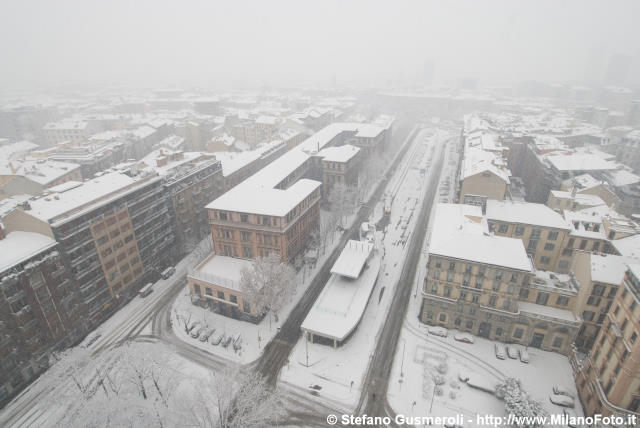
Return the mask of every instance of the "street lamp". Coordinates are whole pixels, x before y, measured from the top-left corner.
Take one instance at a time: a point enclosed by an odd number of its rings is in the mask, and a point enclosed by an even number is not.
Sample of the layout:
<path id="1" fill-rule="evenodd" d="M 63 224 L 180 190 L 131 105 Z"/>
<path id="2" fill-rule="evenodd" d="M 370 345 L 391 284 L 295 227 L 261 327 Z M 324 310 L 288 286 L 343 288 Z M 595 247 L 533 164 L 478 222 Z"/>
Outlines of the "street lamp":
<path id="1" fill-rule="evenodd" d="M 404 375 L 403 369 L 405 352 L 406 344 L 406 340 L 403 338 L 402 337 L 403 343 L 403 351 L 401 365 L 401 371 L 400 376 L 403 377 Z"/>

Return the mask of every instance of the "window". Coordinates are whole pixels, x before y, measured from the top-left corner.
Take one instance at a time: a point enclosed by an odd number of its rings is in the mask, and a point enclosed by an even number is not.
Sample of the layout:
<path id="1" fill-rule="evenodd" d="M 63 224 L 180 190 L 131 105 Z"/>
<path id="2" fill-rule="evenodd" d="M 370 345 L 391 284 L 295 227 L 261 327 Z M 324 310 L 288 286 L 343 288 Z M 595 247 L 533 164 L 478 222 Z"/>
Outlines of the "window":
<path id="1" fill-rule="evenodd" d="M 476 309 L 475 307 L 471 307 L 469 310 L 469 314 L 471 315 L 475 315 L 476 313 Z"/>
<path id="2" fill-rule="evenodd" d="M 472 329 L 473 327 L 473 322 L 471 321 L 467 321 L 466 324 L 466 328 L 468 329 Z"/>
<path id="3" fill-rule="evenodd" d="M 230 301 L 233 303 L 237 303 L 237 296 L 235 295 L 230 295 Z"/>
<path id="4" fill-rule="evenodd" d="M 514 285 L 509 285 L 507 288 L 507 293 L 509 294 L 513 294 L 515 290 L 515 289 Z"/>
<path id="5" fill-rule="evenodd" d="M 245 258 L 252 258 L 253 256 L 253 249 L 250 247 L 244 247 L 243 245 L 242 250 L 244 259 Z"/>
<path id="6" fill-rule="evenodd" d="M 521 328 L 516 328 L 513 334 L 513 337 L 517 339 L 521 339 L 523 336 L 524 330 Z"/>
<path id="7" fill-rule="evenodd" d="M 108 236 L 106 235 L 101 237 L 97 239 L 97 242 L 98 246 L 100 246 L 107 242 L 108 240 Z"/>
<path id="8" fill-rule="evenodd" d="M 472 265 L 471 264 L 467 264 L 465 267 L 465 273 L 471 273 L 472 269 Z"/>
<path id="9" fill-rule="evenodd" d="M 242 231 L 241 234 L 241 240 L 245 242 L 247 242 L 251 240 L 251 234 L 250 232 Z"/>
<path id="10" fill-rule="evenodd" d="M 549 264 L 550 262 L 550 257 L 546 256 L 543 256 L 540 258 L 540 262 L 543 264 Z"/>
<path id="11" fill-rule="evenodd" d="M 453 271 L 448 271 L 447 274 L 447 280 L 448 282 L 452 282 L 454 279 L 454 275 Z"/>
<path id="12" fill-rule="evenodd" d="M 227 245 L 224 245 L 223 247 L 223 251 L 224 255 L 229 257 L 233 256 L 233 254 L 231 246 Z"/>
<path id="13" fill-rule="evenodd" d="M 561 337 L 556 336 L 553 341 L 552 345 L 553 347 L 558 348 L 562 347 L 563 343 L 563 338 Z"/>
<path id="14" fill-rule="evenodd" d="M 582 315 L 583 319 L 587 321 L 593 321 L 594 317 L 595 317 L 595 313 L 591 311 L 584 311 Z"/>
<path id="15" fill-rule="evenodd" d="M 442 312 L 439 316 L 439 321 L 442 322 L 446 322 L 446 315 L 443 313 Z"/>
<path id="16" fill-rule="evenodd" d="M 501 233 L 507 233 L 508 229 L 508 225 L 506 224 L 500 224 L 498 228 L 498 232 Z"/>
<path id="17" fill-rule="evenodd" d="M 431 312 L 427 312 L 426 317 L 428 319 L 432 319 L 433 317 L 433 313 Z"/>
<path id="18" fill-rule="evenodd" d="M 586 247 L 588 241 L 584 239 L 582 241 L 581 239 L 580 245 L 581 246 L 579 246 L 581 250 L 584 250 Z"/>
<path id="19" fill-rule="evenodd" d="M 593 287 L 591 294 L 597 296 L 602 296 L 604 295 L 605 287 L 601 285 L 597 284 Z"/>
<path id="20" fill-rule="evenodd" d="M 503 271 L 501 270 L 497 270 L 495 276 L 496 279 L 502 279 L 503 275 Z"/>
<path id="21" fill-rule="evenodd" d="M 540 292 L 539 292 L 536 299 L 536 304 L 545 305 L 547 304 L 548 299 L 549 295 L 548 293 Z"/>
<path id="22" fill-rule="evenodd" d="M 451 287 L 449 286 L 445 286 L 444 289 L 444 296 L 446 297 L 450 297 L 451 291 Z"/>
<path id="23" fill-rule="evenodd" d="M 505 299 L 503 302 L 503 306 L 502 304 L 503 309 L 508 310 L 510 306 L 511 302 L 510 299 Z"/>
<path id="24" fill-rule="evenodd" d="M 248 223 L 248 214 L 240 214 L 240 218 L 242 223 Z"/>
<path id="25" fill-rule="evenodd" d="M 435 265 L 436 268 L 441 268 L 442 262 L 441 264 L 441 260 L 436 260 Z"/>
<path id="26" fill-rule="evenodd" d="M 618 288 L 614 286 L 609 289 L 608 297 L 611 298 L 615 297 L 615 296 L 617 293 Z"/>
<path id="27" fill-rule="evenodd" d="M 218 216 L 220 220 L 228 221 L 228 216 L 226 212 L 218 212 Z"/>
<path id="28" fill-rule="evenodd" d="M 493 295 L 491 295 L 488 303 L 490 307 L 495 307 L 496 305 L 497 300 L 497 296 Z"/>
<path id="29" fill-rule="evenodd" d="M 533 251 L 537 248 L 538 241 L 533 239 L 528 242 L 527 249 Z"/>
<path id="30" fill-rule="evenodd" d="M 597 241 L 593 243 L 592 251 L 596 252 L 598 251 L 600 246 L 600 242 L 598 241 Z"/>
<path id="31" fill-rule="evenodd" d="M 500 289 L 500 285 L 499 281 L 494 281 L 493 284 L 493 288 L 492 286 L 493 291 L 499 291 Z"/>
<path id="32" fill-rule="evenodd" d="M 133 239 L 133 234 L 131 234 L 129 235 L 124 238 L 124 242 L 125 244 L 131 242 Z"/>
<path id="33" fill-rule="evenodd" d="M 433 278 L 436 279 L 440 279 L 440 271 L 438 270 L 434 270 L 433 274 Z"/>
<path id="34" fill-rule="evenodd" d="M 560 260 L 558 264 L 558 268 L 562 270 L 567 269 L 568 269 L 569 265 L 569 262 L 565 260 Z"/>
<path id="35" fill-rule="evenodd" d="M 248 301 L 244 300 L 243 301 L 243 311 L 246 313 L 250 313 L 250 305 Z"/>
<path id="36" fill-rule="evenodd" d="M 525 288 L 521 288 L 523 289 L 520 289 L 519 296 L 520 298 L 524 299 L 528 298 L 529 294 L 529 289 Z"/>
<path id="37" fill-rule="evenodd" d="M 562 256 L 571 256 L 572 254 L 572 249 L 567 247 L 562 250 Z"/>
<path id="38" fill-rule="evenodd" d="M 200 287 L 198 284 L 194 284 L 194 290 L 195 294 L 201 294 Z"/>
<path id="39" fill-rule="evenodd" d="M 482 281 L 483 283 L 482 279 L 476 279 L 475 288 L 478 289 L 482 289 Z"/>
<path id="40" fill-rule="evenodd" d="M 225 300 L 224 292 L 222 291 L 218 291 L 217 293 L 217 297 L 222 300 Z"/>
<path id="41" fill-rule="evenodd" d="M 525 228 L 522 226 L 516 226 L 515 233 L 516 236 L 522 236 L 524 234 Z"/>
<path id="42" fill-rule="evenodd" d="M 472 297 L 472 302 L 474 303 L 478 303 L 479 301 L 479 297 L 481 297 L 477 294 L 473 294 Z"/>
<path id="43" fill-rule="evenodd" d="M 484 266 L 480 266 L 478 269 L 478 276 L 482 277 L 483 276 L 484 276 L 486 270 Z"/>
<path id="44" fill-rule="evenodd" d="M 538 238 L 540 237 L 541 233 L 540 229 L 534 228 L 531 233 L 531 238 L 539 239 Z"/>
<path id="45" fill-rule="evenodd" d="M 549 231 L 547 236 L 548 240 L 556 241 L 554 240 L 556 240 L 558 236 L 558 232 L 556 231 Z"/>
<path id="46" fill-rule="evenodd" d="M 517 282 L 518 280 L 518 274 L 516 273 L 512 273 L 511 277 L 510 282 Z"/>
<path id="47" fill-rule="evenodd" d="M 449 265 L 449 270 L 452 271 L 455 269 L 455 262 L 450 262 Z"/>
<path id="48" fill-rule="evenodd" d="M 213 293 L 211 288 L 207 287 L 205 289 L 205 294 L 208 296 L 213 296 Z M 196 283 L 194 286 L 198 286 Z"/>
<path id="49" fill-rule="evenodd" d="M 600 297 L 592 296 L 590 296 L 587 301 L 587 305 L 594 306 L 599 306 L 601 301 Z"/>
<path id="50" fill-rule="evenodd" d="M 575 239 L 574 238 L 570 238 L 568 242 L 568 247 L 574 248 L 573 247 L 575 242 Z"/>
<path id="51" fill-rule="evenodd" d="M 454 322 L 455 326 L 460 326 L 461 322 L 461 320 L 459 317 L 455 319 Z"/>
<path id="52" fill-rule="evenodd" d="M 503 332 L 503 329 L 501 327 L 497 327 L 495 332 L 496 336 L 502 336 Z"/>
<path id="53" fill-rule="evenodd" d="M 631 344 L 635 344 L 636 341 L 638 336 L 636 332 L 633 332 L 630 337 L 630 340 Z"/>
<path id="54" fill-rule="evenodd" d="M 555 249 L 555 244 L 551 243 L 546 243 L 544 246 L 544 250 L 549 251 L 551 251 Z"/>
<path id="55" fill-rule="evenodd" d="M 466 300 L 467 296 L 467 291 L 464 291 L 464 290 L 460 292 L 460 299 L 462 300 Z"/>
<path id="56" fill-rule="evenodd" d="M 262 219 L 262 224 L 265 225 L 269 225 L 271 224 L 270 217 L 268 216 L 263 216 Z"/>
<path id="57" fill-rule="evenodd" d="M 432 293 L 437 294 L 438 292 L 438 285 L 434 283 L 432 283 L 432 287 L 431 289 Z"/>
<path id="58" fill-rule="evenodd" d="M 560 306 L 565 306 L 568 304 L 569 300 L 570 299 L 566 296 L 558 296 L 556 302 L 557 305 Z"/>

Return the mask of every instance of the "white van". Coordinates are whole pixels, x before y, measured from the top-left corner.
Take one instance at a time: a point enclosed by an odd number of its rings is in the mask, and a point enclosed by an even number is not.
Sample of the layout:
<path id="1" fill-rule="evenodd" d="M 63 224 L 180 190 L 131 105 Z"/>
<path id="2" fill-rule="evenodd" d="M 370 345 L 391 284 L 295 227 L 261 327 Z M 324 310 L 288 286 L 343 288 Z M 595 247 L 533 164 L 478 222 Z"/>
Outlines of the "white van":
<path id="1" fill-rule="evenodd" d="M 161 275 L 163 279 L 167 279 L 172 276 L 175 272 L 175 267 L 169 267 L 162 272 Z"/>

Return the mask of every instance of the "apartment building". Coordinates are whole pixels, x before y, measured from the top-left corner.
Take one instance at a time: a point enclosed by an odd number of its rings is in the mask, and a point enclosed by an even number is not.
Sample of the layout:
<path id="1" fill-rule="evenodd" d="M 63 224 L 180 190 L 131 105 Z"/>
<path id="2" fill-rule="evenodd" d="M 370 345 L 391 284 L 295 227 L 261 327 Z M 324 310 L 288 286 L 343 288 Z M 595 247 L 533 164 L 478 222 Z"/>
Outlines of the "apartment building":
<path id="1" fill-rule="evenodd" d="M 603 199 L 596 195 L 581 193 L 577 193 L 577 188 L 573 187 L 571 191 L 551 190 L 547 201 L 546 205 L 555 211 L 560 212 L 564 210 L 569 210 L 571 211 L 594 207 L 607 204 Z"/>
<path id="2" fill-rule="evenodd" d="M 128 168 L 128 174 L 134 176 L 144 173 L 149 174 L 154 172 L 162 176 L 162 183 L 168 199 L 171 216 L 175 223 L 176 245 L 181 254 L 187 253 L 210 232 L 208 217 L 206 206 L 209 202 L 222 194 L 222 165 L 213 154 L 197 152 L 185 152 L 166 149 L 158 149 Z"/>
<path id="3" fill-rule="evenodd" d="M 634 261 L 634 259 L 613 255 L 595 254 L 583 251 L 576 251 L 573 262 L 572 269 L 579 287 L 577 310 L 584 322 L 576 339 L 576 345 L 580 351 L 587 351 L 591 349 L 613 303 L 625 273 L 627 264 Z"/>
<path id="4" fill-rule="evenodd" d="M 322 190 L 323 196 L 326 200 L 335 184 L 340 184 L 348 186 L 358 186 L 358 175 L 363 155 L 360 148 L 352 145 L 344 145 L 339 147 L 329 147 L 322 150 L 313 156 L 312 162 L 316 163 L 320 163 L 320 168 L 322 172 L 321 179 L 323 186 Z"/>
<path id="5" fill-rule="evenodd" d="M 536 271 L 521 239 L 490 235 L 483 225 L 481 207 L 466 205 L 438 204 L 435 215 L 423 292 L 423 303 L 420 315 L 421 322 L 462 330 L 494 340 L 525 345 L 567 354 L 580 326 L 581 320 L 574 312 L 576 289 L 569 278 L 560 278 L 552 274 Z"/>
<path id="6" fill-rule="evenodd" d="M 63 120 L 61 121 L 47 123 L 42 129 L 43 135 L 47 144 L 51 146 L 62 142 L 71 141 L 75 141 L 79 142 L 87 139 L 95 130 L 90 124 L 89 122 L 82 120 Z"/>
<path id="7" fill-rule="evenodd" d="M 569 232 L 569 227 L 563 217 L 545 205 L 532 203 L 508 201 L 488 200 L 486 207 L 486 217 L 490 231 L 500 236 L 522 239 L 527 253 L 531 256 L 537 269 L 542 270 L 555 270 L 562 250 L 562 245 Z"/>
<path id="8" fill-rule="evenodd" d="M 629 264 L 612 304 L 595 339 L 592 349 L 584 360 L 580 360 L 576 354 L 572 359 L 573 367 L 580 398 L 587 415 L 601 414 L 605 416 L 613 415 L 626 417 L 633 416 L 640 419 L 640 342 L 638 338 L 640 334 L 640 264 Z"/>
<path id="9" fill-rule="evenodd" d="M 174 226 L 161 178 L 156 175 L 133 178 L 124 174 L 112 172 L 85 182 L 68 182 L 52 189 L 52 194 L 26 201 L 20 209 L 11 212 L 2 219 L 8 231 L 27 231 L 40 233 L 57 240 L 66 267 L 70 271 L 81 298 L 87 309 L 89 323 L 98 324 L 120 304 L 125 302 L 145 282 L 171 263 L 176 252 Z"/>
<path id="10" fill-rule="evenodd" d="M 5 403 L 48 367 L 50 353 L 73 344 L 85 334 L 87 328 L 82 321 L 83 313 L 83 305 L 62 260 L 56 241 L 50 237 L 37 233 L 16 231 L 6 234 L 0 222 L 0 405 Z"/>

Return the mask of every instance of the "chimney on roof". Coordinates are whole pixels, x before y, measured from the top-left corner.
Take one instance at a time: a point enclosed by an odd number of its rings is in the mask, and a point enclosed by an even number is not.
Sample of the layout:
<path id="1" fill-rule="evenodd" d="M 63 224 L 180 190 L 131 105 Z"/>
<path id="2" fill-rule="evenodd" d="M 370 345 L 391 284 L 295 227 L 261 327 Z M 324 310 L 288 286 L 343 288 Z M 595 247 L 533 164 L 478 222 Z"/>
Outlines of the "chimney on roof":
<path id="1" fill-rule="evenodd" d="M 12 174 L 15 174 L 16 172 L 16 170 L 12 163 L 13 162 L 9 162 L 9 166 Z"/>
<path id="2" fill-rule="evenodd" d="M 0 240 L 4 239 L 6 236 L 6 231 L 4 226 L 2 222 L 0 222 Z"/>

